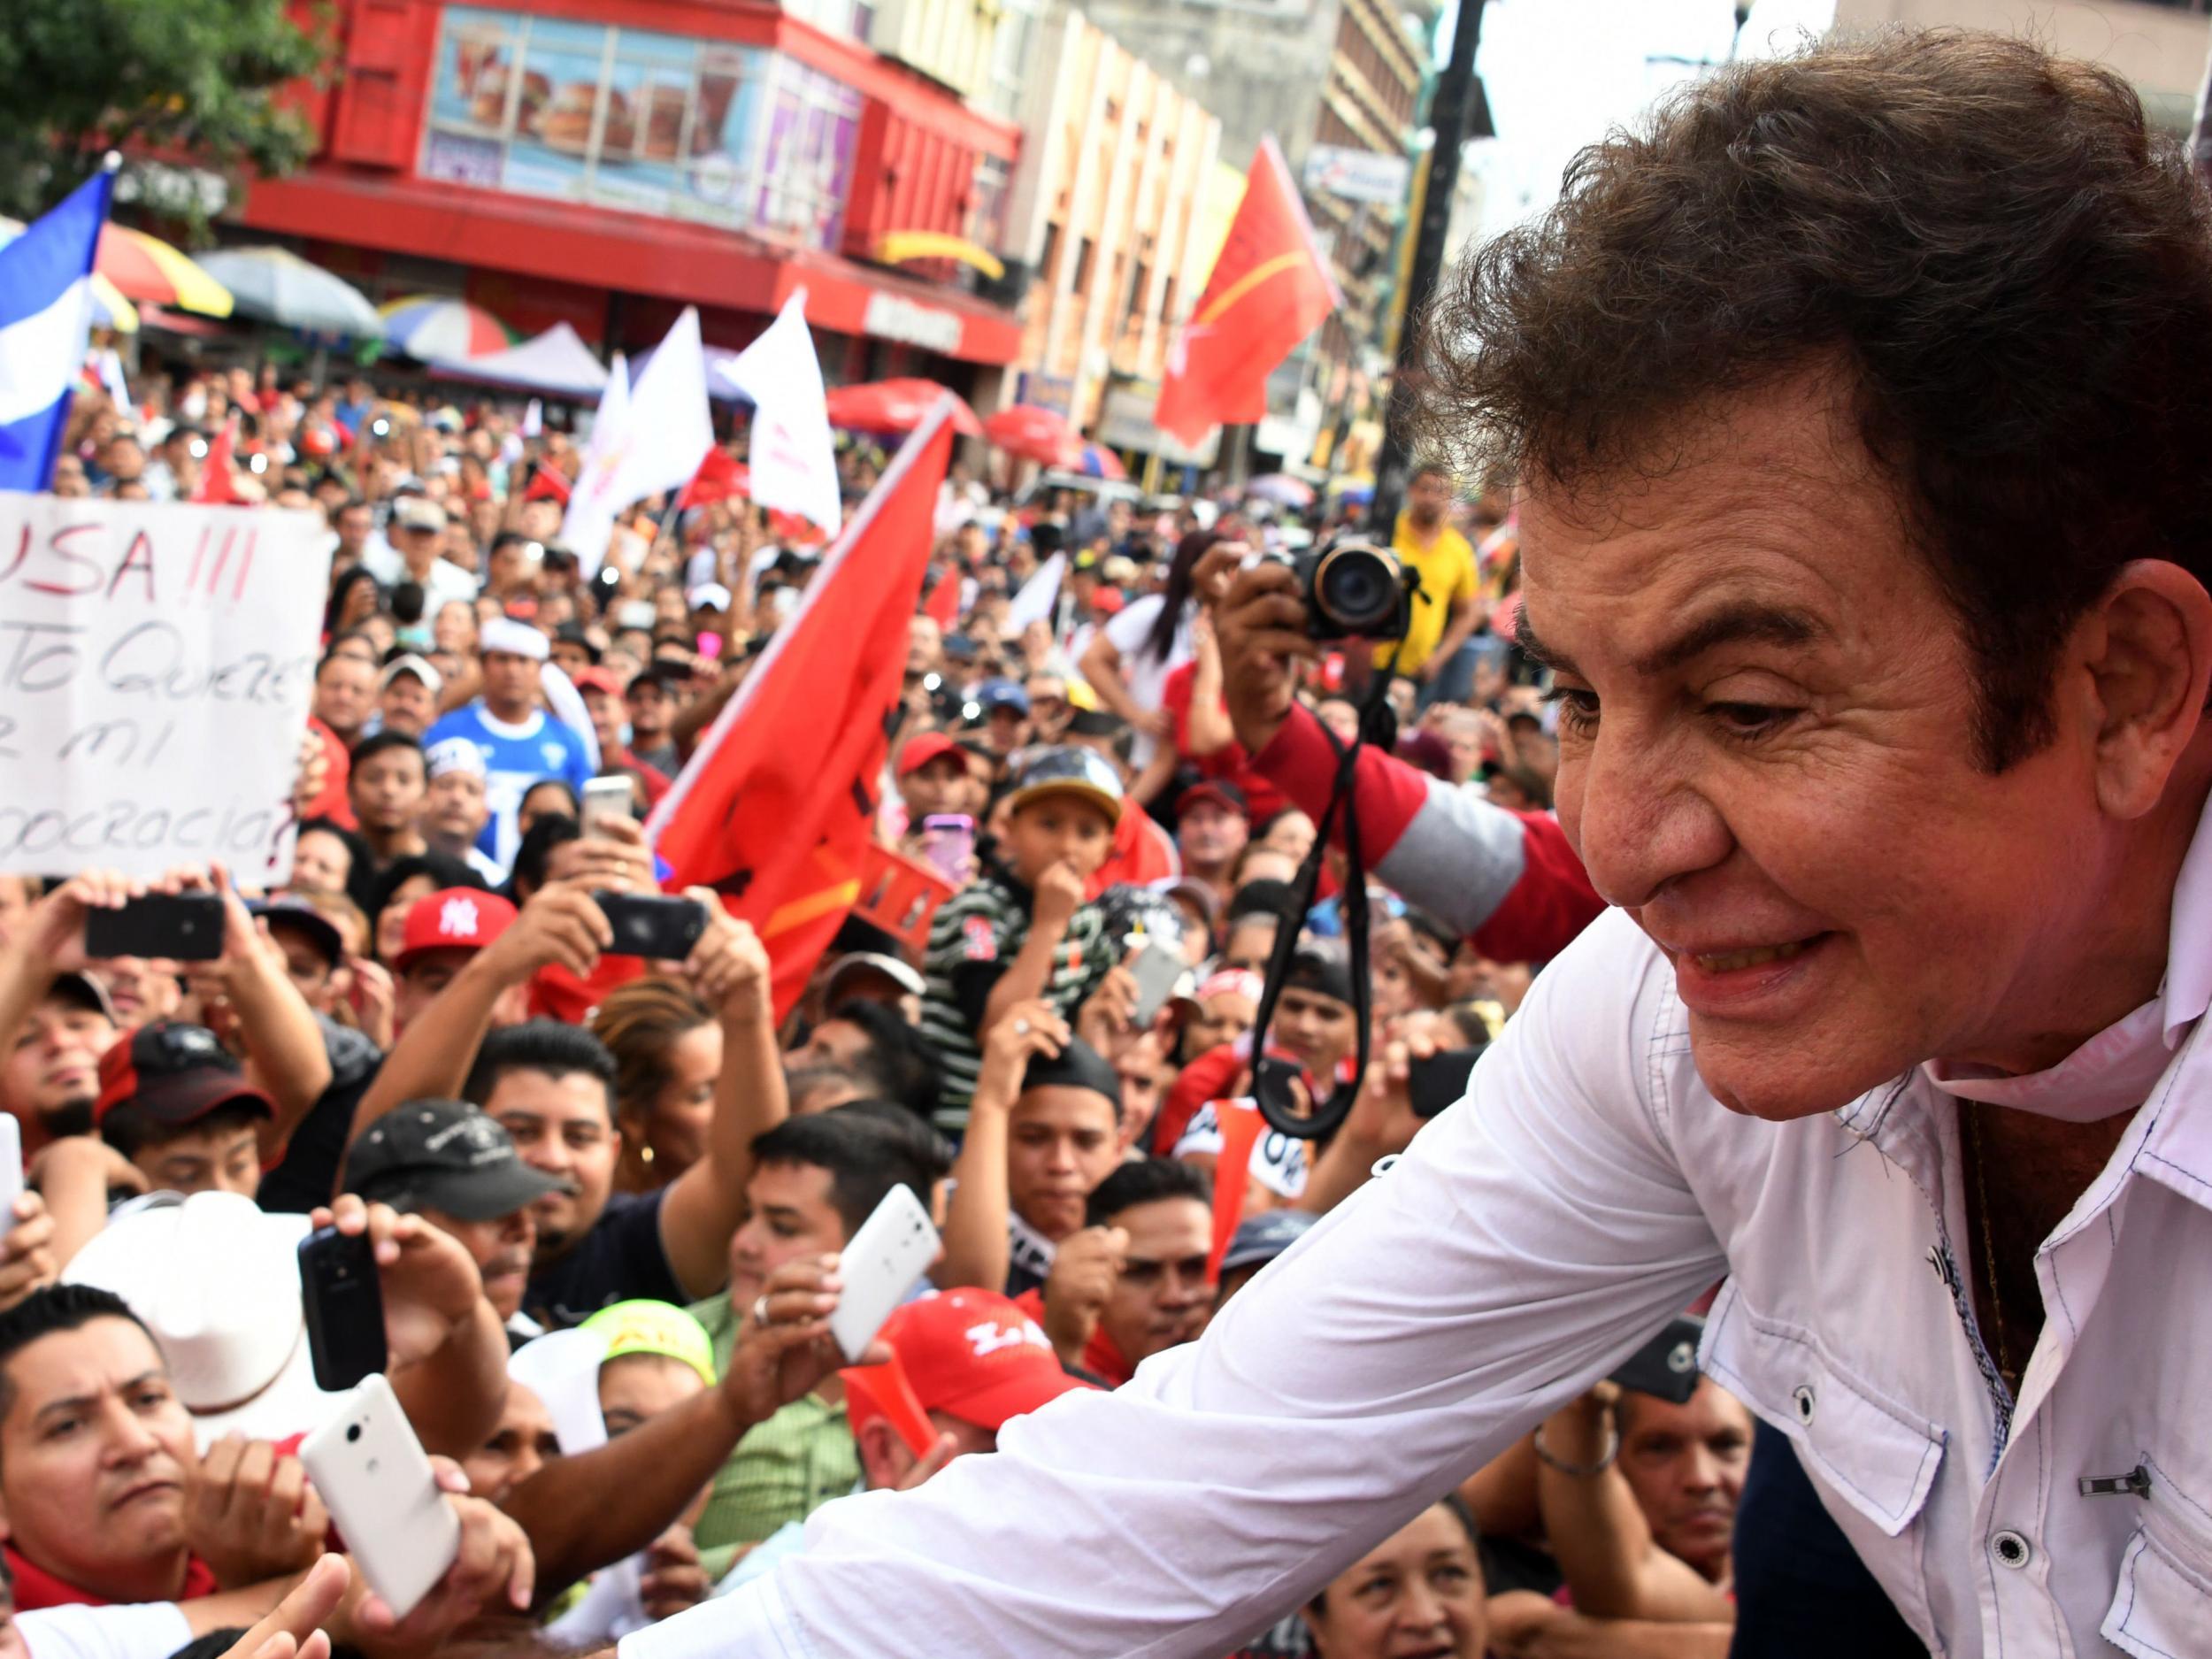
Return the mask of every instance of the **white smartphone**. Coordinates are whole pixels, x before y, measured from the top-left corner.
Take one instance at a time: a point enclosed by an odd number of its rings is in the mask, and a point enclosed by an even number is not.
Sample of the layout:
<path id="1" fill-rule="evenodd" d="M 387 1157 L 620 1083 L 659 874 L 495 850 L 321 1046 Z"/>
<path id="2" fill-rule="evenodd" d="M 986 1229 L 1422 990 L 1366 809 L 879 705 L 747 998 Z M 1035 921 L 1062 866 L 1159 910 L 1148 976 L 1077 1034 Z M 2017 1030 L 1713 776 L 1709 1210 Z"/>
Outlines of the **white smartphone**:
<path id="1" fill-rule="evenodd" d="M 909 1186 L 895 1185 L 849 1241 L 841 1254 L 841 1269 L 844 1287 L 828 1321 L 830 1331 L 848 1361 L 856 1363 L 890 1314 L 902 1303 L 934 1261 L 940 1249 L 940 1238 L 924 1205 Z"/>
<path id="2" fill-rule="evenodd" d="M 634 804 L 632 783 L 626 776 L 593 778 L 584 783 L 580 827 L 585 838 L 602 836 L 606 819 L 631 816 Z"/>
<path id="3" fill-rule="evenodd" d="M 1132 1012 L 1133 1024 L 1140 1029 L 1149 1027 L 1168 1001 L 1191 972 L 1180 951 L 1154 941 L 1148 944 L 1125 964 L 1137 985 L 1138 997 Z"/>
<path id="4" fill-rule="evenodd" d="M 15 1226 L 14 1206 L 24 1187 L 19 1120 L 11 1113 L 0 1112 L 0 1237 Z"/>
<path id="5" fill-rule="evenodd" d="M 298 1453 L 303 1464 L 369 1586 L 402 1619 L 415 1608 L 444 1575 L 459 1554 L 460 1520 L 441 1493 L 426 1455 L 383 1374 L 373 1374 L 342 1398 L 337 1414 L 305 1439 Z"/>

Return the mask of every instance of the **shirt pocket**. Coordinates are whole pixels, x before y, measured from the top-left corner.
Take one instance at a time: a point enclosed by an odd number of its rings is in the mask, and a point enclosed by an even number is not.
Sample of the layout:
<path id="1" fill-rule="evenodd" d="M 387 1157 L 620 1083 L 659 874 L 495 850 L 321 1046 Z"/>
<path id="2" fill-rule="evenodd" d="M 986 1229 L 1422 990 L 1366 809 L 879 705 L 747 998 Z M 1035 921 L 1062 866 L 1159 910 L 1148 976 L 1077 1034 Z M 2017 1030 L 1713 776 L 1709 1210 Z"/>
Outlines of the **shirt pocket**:
<path id="1" fill-rule="evenodd" d="M 1787 1437 L 1825 1496 L 1841 1530 L 1919 1635 L 1940 1652 L 1928 1600 L 1922 1555 L 1922 1530 L 1914 1526 L 1932 1489 L 1947 1440 L 1946 1430 L 1867 1383 L 1806 1328 L 1761 1315 L 1745 1302 L 1732 1279 L 1724 1286 L 1711 1311 L 1700 1357 L 1702 1369 Z"/>
<path id="2" fill-rule="evenodd" d="M 2139 1659 L 2177 1659 L 2203 1653 L 2208 1605 L 2212 1605 L 2212 1576 L 2200 1561 L 2188 1561 L 2164 1532 L 2147 1525 L 2135 1532 L 2124 1553 L 2113 1601 L 2100 1632 L 2113 1646 Z"/>

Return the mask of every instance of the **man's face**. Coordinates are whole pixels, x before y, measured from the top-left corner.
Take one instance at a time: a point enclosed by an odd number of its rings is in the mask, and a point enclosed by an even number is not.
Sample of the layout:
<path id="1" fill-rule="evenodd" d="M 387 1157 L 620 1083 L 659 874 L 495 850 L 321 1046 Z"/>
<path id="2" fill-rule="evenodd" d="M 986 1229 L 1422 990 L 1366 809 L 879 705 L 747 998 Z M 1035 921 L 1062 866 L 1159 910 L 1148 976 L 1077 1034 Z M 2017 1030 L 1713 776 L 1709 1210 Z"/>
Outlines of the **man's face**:
<path id="1" fill-rule="evenodd" d="M 2053 1064 L 2108 1018 L 2084 1019 L 2083 956 L 2111 937 L 2109 871 L 2119 826 L 2099 806 L 2101 704 L 2085 672 L 2054 696 L 2054 741 L 1997 775 L 1978 763 L 1976 676 L 1958 627 L 1847 419 L 1819 382 L 1799 381 L 1738 403 L 1732 418 L 1679 434 L 1682 463 L 1663 478 L 1534 491 L 1522 512 L 1527 622 L 1563 692 L 1558 814 L 1602 896 L 1625 909 L 1673 963 L 1699 1073 L 1724 1106 L 1778 1120 L 1830 1110 L 1932 1057 L 2026 1072 Z"/>
<path id="2" fill-rule="evenodd" d="M 181 1193 L 223 1192 L 254 1197 L 259 1182 L 260 1163 L 257 1126 L 253 1123 L 234 1124 L 220 1127 L 192 1127 L 168 1140 L 142 1146 L 131 1160 L 153 1190 Z"/>
<path id="3" fill-rule="evenodd" d="M 184 1480 L 194 1462 L 192 1420 L 172 1389 L 160 1356 L 145 1331 L 126 1318 L 105 1317 L 34 1340 L 5 1363 L 10 1403 L 0 1425 L 0 1498 L 12 1546 L 46 1571 L 107 1601 L 134 1601 L 173 1599 L 184 1543 Z"/>
<path id="4" fill-rule="evenodd" d="M 119 435 L 111 441 L 101 454 L 102 467 L 118 480 L 127 481 L 140 479 L 146 463 L 143 450 L 134 438 Z"/>
<path id="5" fill-rule="evenodd" d="M 397 675 L 383 689 L 379 703 L 384 727 L 419 738 L 436 718 L 436 699 L 427 685 L 412 672 Z"/>
<path id="6" fill-rule="evenodd" d="M 1014 704 L 995 705 L 989 712 L 985 729 L 986 741 L 994 752 L 1001 756 L 1010 755 L 1028 741 L 1030 730 L 1029 720 Z"/>
<path id="7" fill-rule="evenodd" d="M 550 646 L 550 659 L 572 679 L 591 666 L 589 653 L 582 644 L 571 641 L 557 641 Z"/>
<path id="8" fill-rule="evenodd" d="M 1401 1655 L 1422 1655 L 1424 1659 L 1481 1659 L 1486 1648 L 1486 1602 L 1480 1563 L 1465 1528 L 1448 1509 L 1436 1504 L 1376 1548 L 1328 1586 L 1317 1606 L 1304 1613 L 1321 1659 L 1397 1659 Z"/>
<path id="9" fill-rule="evenodd" d="M 89 1111 L 98 1094 L 97 1062 L 118 1035 L 114 1025 L 102 1012 L 51 996 L 36 1006 L 20 1031 L 0 1073 L 8 1110 L 35 1118 L 50 1133 L 81 1132 L 89 1127 Z"/>
<path id="10" fill-rule="evenodd" d="M 514 652 L 493 651 L 484 653 L 481 658 L 486 700 L 495 711 L 509 710 L 515 713 L 501 717 L 513 718 L 534 705 L 540 681 L 539 664 L 530 657 Z"/>
<path id="11" fill-rule="evenodd" d="M 273 918 L 270 932 L 285 957 L 287 976 L 311 1007 L 326 1013 L 332 1011 L 334 965 L 315 941 L 301 928 Z"/>
<path id="12" fill-rule="evenodd" d="M 51 482 L 51 493 L 58 497 L 79 498 L 88 496 L 90 492 L 88 480 L 83 464 L 74 456 L 65 456 L 57 459 Z"/>
<path id="13" fill-rule="evenodd" d="M 296 845 L 290 887 L 334 894 L 344 892 L 350 875 L 352 858 L 345 842 L 334 833 L 318 831 L 301 833 Z"/>
<path id="14" fill-rule="evenodd" d="M 964 755 L 949 752 L 907 773 L 899 781 L 899 788 L 911 824 L 918 829 L 923 818 L 965 810 L 970 775 L 969 764 Z"/>
<path id="15" fill-rule="evenodd" d="M 1083 1226 L 1087 1197 L 1114 1169 L 1120 1158 L 1118 1104 L 1090 1089 L 1047 1085 L 1025 1090 L 1017 1099 L 1009 1123 L 1008 1177 L 1011 1208 L 1045 1237 L 1057 1242 Z"/>
<path id="16" fill-rule="evenodd" d="M 1256 1016 L 1256 1006 L 1250 997 L 1236 992 L 1220 992 L 1198 1002 L 1195 1011 L 1186 1017 L 1184 1053 L 1190 1059 L 1230 1041 L 1249 1030 Z"/>
<path id="17" fill-rule="evenodd" d="M 928 617 L 917 615 L 910 624 L 910 640 L 906 672 L 918 676 L 938 671 L 942 662 L 942 634 L 935 621 Z M 956 574 L 942 580 L 959 580 Z"/>
<path id="18" fill-rule="evenodd" d="M 446 1212 L 426 1207 L 417 1211 L 426 1221 L 461 1243 L 479 1266 L 486 1297 L 503 1321 L 511 1318 L 520 1309 L 536 1244 L 537 1230 L 531 1209 L 526 1206 L 506 1216 L 488 1220 L 463 1220 Z"/>
<path id="19" fill-rule="evenodd" d="M 581 697 L 603 756 L 617 755 L 623 748 L 623 730 L 627 712 L 619 698 L 603 690 L 589 688 L 582 691 Z"/>
<path id="20" fill-rule="evenodd" d="M 489 810 L 484 778 L 462 767 L 444 771 L 428 783 L 421 814 L 421 824 L 426 832 L 462 845 L 473 841 L 488 819 Z"/>
<path id="21" fill-rule="evenodd" d="M 354 767 L 349 775 L 349 796 L 357 819 L 365 831 L 389 834 L 410 827 L 421 807 L 425 790 L 424 764 L 419 750 L 396 747 L 381 750 Z"/>
<path id="22" fill-rule="evenodd" d="M 696 1370 L 686 1363 L 661 1354 L 627 1354 L 603 1363 L 599 1372 L 599 1396 L 602 1416 L 610 1439 L 617 1438 L 701 1393 L 706 1385 Z"/>
<path id="23" fill-rule="evenodd" d="M 1244 816 L 1210 800 L 1202 800 L 1184 807 L 1179 817 L 1178 841 L 1185 867 L 1194 872 L 1225 871 L 1242 850 L 1249 836 L 1249 826 Z"/>
<path id="24" fill-rule="evenodd" d="M 1338 1064 L 1353 1051 L 1356 1040 L 1356 1022 L 1354 1010 L 1348 1002 L 1304 988 L 1288 987 L 1281 993 L 1271 1029 L 1271 1039 L 1293 1054 L 1315 1080 L 1327 1087 Z"/>
<path id="25" fill-rule="evenodd" d="M 439 556 L 443 536 L 443 526 L 416 527 L 395 525 L 388 538 L 411 570 L 426 570 Z"/>
<path id="26" fill-rule="evenodd" d="M 1731 1394 L 1708 1379 L 1701 1379 L 1689 1402 L 1678 1406 L 1649 1394 L 1624 1394 L 1621 1403 L 1619 1463 L 1656 1541 L 1663 1548 L 1715 1579 L 1725 1567 L 1732 1542 L 1734 1516 L 1754 1440 L 1749 1413 Z"/>
<path id="27" fill-rule="evenodd" d="M 1241 918 L 1229 929 L 1224 943 L 1221 966 L 1263 972 L 1269 964 L 1279 924 L 1272 916 L 1263 914 Z"/>
<path id="28" fill-rule="evenodd" d="M 505 1406 L 498 1427 L 480 1449 L 460 1461 L 472 1494 L 495 1504 L 562 1454 L 549 1412 L 533 1390 L 510 1380 Z"/>
<path id="29" fill-rule="evenodd" d="M 178 977 L 180 964 L 173 960 L 118 956 L 96 963 L 93 971 L 109 991 L 110 1000 L 122 1025 L 130 1026 L 173 1017 L 182 1003 L 183 987 Z"/>
<path id="30" fill-rule="evenodd" d="M 1174 1197 L 1136 1205 L 1111 1217 L 1108 1225 L 1125 1230 L 1129 1240 L 1121 1271 L 1101 1317 L 1101 1325 L 1133 1364 L 1175 1345 L 1195 1340 L 1202 1331 L 1212 1306 L 1213 1288 L 1206 1272 L 1213 1233 L 1209 1207 L 1194 1198 Z"/>
<path id="31" fill-rule="evenodd" d="M 1452 492 L 1449 481 L 1441 474 L 1424 472 L 1409 483 L 1407 497 L 1408 514 L 1416 524 L 1425 529 L 1432 529 L 1440 525 L 1450 503 Z"/>
<path id="32" fill-rule="evenodd" d="M 366 548 L 373 523 L 373 511 L 366 504 L 342 508 L 336 517 L 335 528 L 339 547 L 350 561 L 357 561 Z"/>
<path id="33" fill-rule="evenodd" d="M 842 1250 L 848 1238 L 842 1217 L 831 1200 L 833 1177 L 829 1170 L 812 1164 L 785 1163 L 764 1164 L 755 1171 L 747 1185 L 748 1215 L 732 1240 L 730 1292 L 733 1305 L 749 1308 L 777 1269 L 790 1263 Z"/>
<path id="34" fill-rule="evenodd" d="M 476 952 L 473 947 L 450 947 L 423 951 L 411 958 L 405 970 L 395 973 L 394 1016 L 396 1031 L 403 1031 L 436 999 Z M 380 954 L 388 963 L 398 950 L 404 928 L 404 907 L 412 901 L 404 901 L 388 907 L 379 922 Z M 394 910 L 403 912 L 395 919 Z"/>
<path id="35" fill-rule="evenodd" d="M 0 947 L 4 947 L 28 914 L 34 897 L 30 879 L 12 874 L 0 874 Z"/>
<path id="36" fill-rule="evenodd" d="M 318 675 L 314 713 L 342 741 L 350 743 L 368 718 L 375 694 L 375 672 L 370 664 L 354 655 L 345 653 L 328 659 Z"/>
<path id="37" fill-rule="evenodd" d="M 1114 1059 L 1114 1067 L 1122 1083 L 1118 1146 L 1124 1153 L 1133 1145 L 1157 1115 L 1167 1083 L 1163 1041 L 1156 1032 L 1146 1031 L 1129 1042 Z"/>
<path id="38" fill-rule="evenodd" d="M 1103 864 L 1111 849 L 1113 826 L 1102 810 L 1079 797 L 1050 794 L 1029 802 L 1010 815 L 1005 837 L 1007 861 L 1018 879 L 1032 888 L 1054 863 L 1066 863 L 1080 877 L 1087 878 Z"/>
<path id="39" fill-rule="evenodd" d="M 632 684 L 626 699 L 634 740 L 639 745 L 657 749 L 665 738 L 672 714 L 672 701 L 658 681 L 645 680 Z"/>
<path id="40" fill-rule="evenodd" d="M 533 1203 L 541 1258 L 552 1259 L 563 1255 L 600 1218 L 611 1193 L 620 1141 L 612 1126 L 607 1090 L 598 1079 L 578 1071 L 557 1077 L 518 1068 L 500 1077 L 483 1109 L 508 1130 L 524 1162 L 567 1183 L 572 1190 L 549 1194 Z"/>

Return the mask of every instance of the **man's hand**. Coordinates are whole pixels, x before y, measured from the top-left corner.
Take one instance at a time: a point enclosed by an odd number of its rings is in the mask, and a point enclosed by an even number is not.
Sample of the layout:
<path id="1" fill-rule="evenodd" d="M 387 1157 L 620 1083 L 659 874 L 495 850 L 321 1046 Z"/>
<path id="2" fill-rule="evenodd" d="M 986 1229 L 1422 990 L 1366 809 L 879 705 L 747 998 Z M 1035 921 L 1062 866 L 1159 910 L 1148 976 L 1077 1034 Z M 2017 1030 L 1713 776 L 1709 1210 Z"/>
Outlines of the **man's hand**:
<path id="1" fill-rule="evenodd" d="M 224 1655 L 221 1659 L 330 1659 L 330 1637 L 319 1627 L 336 1613 L 354 1582 L 349 1563 L 342 1555 L 328 1555 L 321 1558 L 270 1613 L 246 1632 Z"/>
<path id="2" fill-rule="evenodd" d="M 1370 1159 L 1402 1153 L 1425 1121 L 1413 1112 L 1409 1097 L 1410 1064 L 1416 1059 L 1431 1059 L 1441 1048 L 1435 1016 L 1415 1015 L 1394 1023 L 1378 1064 L 1371 1064 L 1340 1133 Z"/>
<path id="3" fill-rule="evenodd" d="M 204 1014 L 234 1000 L 242 980 L 252 976 L 281 976 L 285 972 L 284 957 L 265 926 L 250 914 L 226 866 L 217 863 L 206 872 L 185 869 L 173 872 L 159 887 L 166 892 L 214 891 L 223 902 L 225 923 L 221 951 L 215 959 L 190 964 L 187 970 L 187 987 L 199 1001 Z"/>
<path id="4" fill-rule="evenodd" d="M 365 957 L 350 958 L 347 970 L 351 977 L 350 1003 L 357 1029 L 380 1048 L 388 1052 L 395 1038 L 396 986 L 388 968 Z"/>
<path id="5" fill-rule="evenodd" d="M 843 1286 L 835 1256 L 788 1263 L 771 1275 L 765 1288 L 751 1307 L 738 1309 L 742 1328 L 720 1386 L 730 1408 L 745 1428 L 757 1425 L 812 1390 L 846 1362 L 828 1330 L 828 1317 L 834 1310 Z M 879 1342 L 857 1363 L 884 1363 L 890 1351 Z"/>
<path id="6" fill-rule="evenodd" d="M 657 895 L 660 889 L 655 878 L 652 851 L 645 841 L 641 826 L 625 816 L 598 820 L 591 835 L 557 846 L 548 858 L 548 880 L 572 882 L 591 892 L 608 890 Z"/>
<path id="7" fill-rule="evenodd" d="M 718 895 L 710 888 L 697 887 L 687 890 L 685 896 L 703 906 L 708 913 L 708 922 L 685 964 L 685 972 L 703 1001 L 726 1018 L 769 1018 L 772 1017 L 771 960 L 751 925 L 728 916 Z"/>
<path id="8" fill-rule="evenodd" d="M 483 1294 L 480 1276 L 474 1260 L 455 1238 L 416 1216 L 401 1216 L 386 1204 L 365 1204 L 357 1194 L 340 1194 L 333 1207 L 315 1210 L 310 1217 L 313 1227 L 334 1226 L 342 1236 L 369 1236 L 378 1269 L 385 1318 L 388 1371 L 428 1358 L 474 1315 Z"/>
<path id="9" fill-rule="evenodd" d="M 503 985 L 521 984 L 546 966 L 558 964 L 580 979 L 589 977 L 603 953 L 613 944 L 612 929 L 586 886 L 555 882 L 539 890 L 522 908 L 516 919 L 479 957 Z"/>
<path id="10" fill-rule="evenodd" d="M 1121 1228 L 1089 1227 L 1077 1232 L 1059 1245 L 1043 1291 L 1046 1333 L 1064 1363 L 1078 1363 L 1119 1278 L 1128 1245 L 1128 1233 Z"/>
<path id="11" fill-rule="evenodd" d="M 1039 1055 L 1057 1057 L 1071 1038 L 1068 1025 L 1048 1003 L 1040 999 L 1017 1003 L 989 1029 L 983 1042 L 983 1056 L 975 1092 L 975 1105 L 1006 1109 L 1017 1099 L 1030 1060 Z"/>
<path id="12" fill-rule="evenodd" d="M 699 1552 L 690 1528 L 680 1522 L 670 1526 L 646 1550 L 641 1582 L 641 1598 L 647 1617 L 656 1623 L 703 1602 L 711 1587 L 701 1564 Z"/>
<path id="13" fill-rule="evenodd" d="M 19 1194 L 14 1203 L 12 1225 L 0 1243 L 0 1312 L 13 1308 L 34 1291 L 56 1280 L 60 1266 L 54 1249 L 55 1225 L 39 1193 L 27 1191 Z"/>
<path id="14" fill-rule="evenodd" d="M 1270 560 L 1238 572 L 1215 619 L 1223 664 L 1225 697 L 1238 740 L 1249 753 L 1256 754 L 1267 746 L 1289 714 L 1295 690 L 1297 662 L 1318 659 L 1318 647 L 1306 634 L 1307 618 L 1294 572 L 1287 565 Z"/>
<path id="15" fill-rule="evenodd" d="M 272 1444 L 228 1433 L 214 1443 L 188 1474 L 184 1507 L 185 1538 L 193 1553 L 206 1561 L 223 1589 L 239 1588 L 307 1568 L 323 1553 L 330 1517 L 307 1483 L 304 1470 L 296 1456 L 279 1455 Z"/>
<path id="16" fill-rule="evenodd" d="M 1033 904 L 1032 925 L 1033 929 L 1057 934 L 1064 932 L 1084 899 L 1085 881 L 1064 859 L 1049 865 L 1038 880 Z"/>
<path id="17" fill-rule="evenodd" d="M 1108 972 L 1096 988 L 1077 1011 L 1077 1033 L 1085 1042 L 1102 1056 L 1112 1058 L 1116 1050 L 1131 1033 L 1139 992 L 1136 980 L 1126 966 L 1118 965 Z"/>
<path id="18" fill-rule="evenodd" d="M 58 974 L 82 971 L 88 963 L 83 942 L 87 918 L 93 910 L 118 910 L 146 891 L 146 884 L 111 870 L 91 870 L 74 876 L 34 904 L 12 941 L 12 955 L 45 976 L 47 983 Z"/>
<path id="19" fill-rule="evenodd" d="M 1546 1597 L 1532 1591 L 1513 1591 L 1488 1597 L 1486 1607 L 1486 1637 L 1490 1649 L 1510 1659 L 1524 1659 L 1534 1652 L 1534 1646 L 1553 1625 L 1572 1616 Z"/>
<path id="20" fill-rule="evenodd" d="M 468 1482 L 457 1465 L 444 1458 L 432 1458 L 434 1472 L 460 1524 L 459 1550 L 443 1578 L 403 1620 L 396 1620 L 389 1607 L 373 1594 L 364 1594 L 349 1611 L 354 1642 L 378 1655 L 414 1655 L 441 1651 L 447 1638 L 481 1614 L 495 1609 L 516 1613 L 527 1611 L 535 1593 L 535 1567 L 528 1539 L 517 1523 L 486 1501 L 466 1495 Z"/>
<path id="21" fill-rule="evenodd" d="M 319 734 L 311 727 L 303 732 L 297 755 L 298 768 L 292 799 L 296 818 L 305 818 L 308 814 L 308 809 L 322 793 L 328 780 L 329 760 Z"/>

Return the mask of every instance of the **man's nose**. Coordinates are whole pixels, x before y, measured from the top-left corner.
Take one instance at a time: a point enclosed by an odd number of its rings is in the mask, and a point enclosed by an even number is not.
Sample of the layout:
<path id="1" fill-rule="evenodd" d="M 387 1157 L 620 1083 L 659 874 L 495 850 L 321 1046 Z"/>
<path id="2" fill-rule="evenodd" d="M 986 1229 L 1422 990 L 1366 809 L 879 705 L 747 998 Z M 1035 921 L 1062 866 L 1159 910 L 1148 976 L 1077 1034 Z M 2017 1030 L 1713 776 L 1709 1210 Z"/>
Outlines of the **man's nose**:
<path id="1" fill-rule="evenodd" d="M 1723 862 L 1733 844 L 1724 818 L 1698 790 L 1680 753 L 1681 740 L 1617 720 L 1613 728 L 1602 729 L 1585 751 L 1561 764 L 1560 817 L 1600 895 L 1612 903 L 1632 909 L 1647 902 L 1671 881 Z"/>
<path id="2" fill-rule="evenodd" d="M 1708 1448 L 1699 1445 L 1690 1450 L 1686 1462 L 1682 1486 L 1686 1492 L 1703 1494 L 1717 1490 L 1721 1485 L 1722 1464 L 1719 1459 Z"/>

